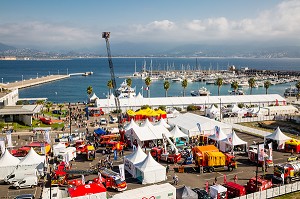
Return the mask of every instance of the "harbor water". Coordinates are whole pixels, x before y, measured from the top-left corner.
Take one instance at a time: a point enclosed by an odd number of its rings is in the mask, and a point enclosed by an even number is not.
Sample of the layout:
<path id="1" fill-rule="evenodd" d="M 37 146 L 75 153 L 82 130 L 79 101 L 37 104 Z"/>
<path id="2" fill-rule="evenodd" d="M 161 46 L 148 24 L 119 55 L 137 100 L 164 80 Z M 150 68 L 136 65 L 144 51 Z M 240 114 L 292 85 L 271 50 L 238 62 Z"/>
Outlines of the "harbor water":
<path id="1" fill-rule="evenodd" d="M 39 98 L 46 97 L 50 101 L 57 103 L 70 102 L 83 102 L 87 101 L 87 94 L 86 90 L 88 86 L 92 86 L 94 91 L 99 98 L 105 98 L 108 92 L 107 82 L 110 78 L 110 73 L 107 58 L 99 58 L 95 59 L 81 59 L 59 60 L 27 60 L 5 61 L 0 61 L 0 80 L 4 83 L 19 81 L 23 79 L 27 79 L 56 74 L 61 74 L 82 73 L 92 71 L 94 75 L 85 76 L 79 75 L 45 84 L 19 90 L 20 98 Z M 140 72 L 145 62 L 148 71 L 152 59 L 152 70 L 165 70 L 169 69 L 182 70 L 182 68 L 193 70 L 225 70 L 231 65 L 235 65 L 236 68 L 247 67 L 251 69 L 268 70 L 279 70 L 300 71 L 300 59 L 269 59 L 235 58 L 197 58 L 198 67 L 196 67 L 196 58 L 113 58 L 114 69 L 116 77 L 132 75 L 135 71 Z M 190 96 L 190 91 L 206 87 L 213 95 L 217 95 L 218 86 L 212 85 L 208 85 L 204 82 L 190 82 L 185 90 L 186 96 Z M 151 82 L 150 91 L 150 97 L 165 97 L 165 92 L 163 85 L 164 80 L 156 80 Z M 170 82 L 170 88 L 168 91 L 168 96 L 183 96 L 183 89 L 180 82 Z M 294 86 L 296 82 L 270 86 L 267 93 L 271 93 L 283 95 L 285 89 L 289 87 Z M 144 79 L 138 78 L 132 78 L 132 86 L 136 88 L 136 93 L 143 93 L 146 98 L 147 90 L 141 89 L 146 87 Z M 228 90 L 232 90 L 229 85 L 223 85 L 220 91 L 221 95 L 228 95 Z M 267 91 L 262 87 L 257 88 L 253 88 L 252 94 L 263 94 Z M 118 87 L 124 80 L 124 78 L 116 78 Z M 246 94 L 250 93 L 250 88 L 243 88 Z"/>

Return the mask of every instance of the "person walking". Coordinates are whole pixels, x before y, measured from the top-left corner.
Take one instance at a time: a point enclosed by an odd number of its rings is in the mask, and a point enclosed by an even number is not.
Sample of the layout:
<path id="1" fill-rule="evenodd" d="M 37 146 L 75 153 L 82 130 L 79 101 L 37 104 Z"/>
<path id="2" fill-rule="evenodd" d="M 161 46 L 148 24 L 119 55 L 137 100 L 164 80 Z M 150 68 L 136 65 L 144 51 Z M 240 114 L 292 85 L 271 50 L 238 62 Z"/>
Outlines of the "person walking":
<path id="1" fill-rule="evenodd" d="M 174 173 L 173 181 L 174 185 L 178 185 L 179 179 L 177 175 L 175 174 Z"/>
<path id="2" fill-rule="evenodd" d="M 238 179 L 237 175 L 236 176 L 235 174 L 233 179 L 236 184 Z"/>
<path id="3" fill-rule="evenodd" d="M 169 170 L 169 165 L 167 163 L 166 170 L 166 174 L 168 174 Z"/>

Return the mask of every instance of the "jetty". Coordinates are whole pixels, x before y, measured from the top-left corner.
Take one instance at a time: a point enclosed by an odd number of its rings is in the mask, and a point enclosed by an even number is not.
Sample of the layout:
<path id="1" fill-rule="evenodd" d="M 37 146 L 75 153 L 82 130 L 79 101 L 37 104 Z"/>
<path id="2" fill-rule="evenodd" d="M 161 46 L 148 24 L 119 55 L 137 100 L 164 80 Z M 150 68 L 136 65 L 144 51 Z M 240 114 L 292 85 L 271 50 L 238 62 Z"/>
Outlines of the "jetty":
<path id="1" fill-rule="evenodd" d="M 32 79 L 18 81 L 5 84 L 0 84 L 2 88 L 10 90 L 16 89 L 20 89 L 28 87 L 30 87 L 42 84 L 47 83 L 54 81 L 65 79 L 70 77 L 70 75 L 48 75 L 50 76 L 45 76 L 34 78 L 30 78 Z"/>

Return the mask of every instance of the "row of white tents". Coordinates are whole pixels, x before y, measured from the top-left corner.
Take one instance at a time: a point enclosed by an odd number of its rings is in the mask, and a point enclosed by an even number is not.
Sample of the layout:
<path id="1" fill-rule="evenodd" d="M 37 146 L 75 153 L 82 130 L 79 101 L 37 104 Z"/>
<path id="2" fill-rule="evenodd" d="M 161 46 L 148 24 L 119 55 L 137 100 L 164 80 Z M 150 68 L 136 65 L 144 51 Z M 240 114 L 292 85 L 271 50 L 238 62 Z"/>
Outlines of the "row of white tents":
<path id="1" fill-rule="evenodd" d="M 35 149 L 31 148 L 28 154 L 21 160 L 16 157 L 14 157 L 6 148 L 4 154 L 1 156 L 0 161 L 0 180 L 4 180 L 5 177 L 12 173 L 16 171 L 23 170 L 37 169 L 37 170 L 41 176 L 42 174 L 43 176 L 44 172 L 45 156 L 38 155 L 34 150 Z"/>
<path id="2" fill-rule="evenodd" d="M 155 183 L 163 181 L 167 179 L 166 174 L 166 168 L 153 159 L 153 158 L 149 152 L 147 156 L 144 152 L 139 145 L 136 150 L 132 153 L 124 157 L 124 166 L 125 170 L 129 172 L 132 176 L 142 182 L 142 184 L 146 184 Z"/>

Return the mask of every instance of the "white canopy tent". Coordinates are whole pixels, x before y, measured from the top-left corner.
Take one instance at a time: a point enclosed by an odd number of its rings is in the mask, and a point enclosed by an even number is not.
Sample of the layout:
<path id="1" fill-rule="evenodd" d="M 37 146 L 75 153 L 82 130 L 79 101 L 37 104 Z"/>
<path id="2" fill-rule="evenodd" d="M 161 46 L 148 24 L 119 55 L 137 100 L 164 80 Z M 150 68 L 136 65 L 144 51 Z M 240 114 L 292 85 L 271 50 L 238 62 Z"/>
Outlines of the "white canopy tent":
<path id="1" fill-rule="evenodd" d="M 135 179 L 136 175 L 135 177 L 136 174 L 135 169 L 135 164 L 137 164 L 143 161 L 144 161 L 147 156 L 143 151 L 139 145 L 136 150 L 132 153 L 124 157 L 124 166 L 125 170 L 129 172 Z"/>
<path id="2" fill-rule="evenodd" d="M 176 124 L 175 127 L 170 131 L 171 135 L 171 137 L 175 139 L 178 138 L 188 137 L 188 135 L 187 135 L 180 130 Z"/>
<path id="3" fill-rule="evenodd" d="M 147 157 L 141 162 L 135 165 L 136 169 L 136 178 L 142 182 L 142 184 L 157 183 L 163 181 L 167 179 L 166 174 L 166 168 L 154 160 L 150 153 L 148 153 Z"/>
<path id="4" fill-rule="evenodd" d="M 227 135 L 222 131 L 222 129 L 216 126 L 215 129 L 215 134 L 209 136 L 208 138 L 218 142 L 223 140 L 227 139 Z"/>
<path id="5" fill-rule="evenodd" d="M 17 157 L 15 157 L 12 155 L 10 153 L 7 149 L 5 149 L 4 154 L 1 156 L 0 161 L 0 180 L 2 180 L 7 176 L 13 172 L 16 168 L 20 161 Z"/>
<path id="6" fill-rule="evenodd" d="M 172 126 L 178 125 L 178 126 L 181 130 L 183 132 L 189 136 L 190 137 L 198 135 L 211 135 L 215 133 L 215 126 L 219 126 L 225 134 L 230 134 L 232 131 L 232 126 L 228 124 L 224 123 L 211 119 L 191 113 L 184 113 L 186 114 L 182 114 L 175 118 L 169 118 L 169 124 Z M 199 128 L 200 125 L 200 130 Z"/>
<path id="7" fill-rule="evenodd" d="M 271 134 L 265 137 L 266 140 L 270 140 L 274 141 L 277 145 L 276 149 L 284 149 L 284 145 L 285 141 L 292 139 L 292 138 L 289 137 L 282 133 L 282 132 L 278 126 L 277 129 Z"/>
<path id="8" fill-rule="evenodd" d="M 167 121 L 166 123 L 165 119 L 161 118 L 156 124 L 155 122 L 155 126 L 160 126 L 160 125 L 168 129 L 171 127 L 168 123 L 167 125 Z"/>
<path id="9" fill-rule="evenodd" d="M 224 141 L 220 142 L 220 150 L 224 152 L 232 152 L 230 151 L 240 152 L 235 149 L 237 149 L 236 146 L 240 146 L 241 150 L 246 152 L 248 143 L 245 141 L 244 141 L 237 136 L 234 130 L 233 129 L 232 134 L 229 134 L 227 140 L 223 142 Z"/>
<path id="10" fill-rule="evenodd" d="M 89 99 L 90 102 L 95 102 L 96 98 L 97 100 L 98 98 L 94 92 L 93 94 Z"/>
<path id="11" fill-rule="evenodd" d="M 22 159 L 18 165 L 17 169 L 33 169 L 37 169 L 40 174 L 41 175 L 45 174 L 44 173 L 45 156 L 38 155 L 34 150 L 35 149 L 31 148 L 28 154 Z"/>
<path id="12" fill-rule="evenodd" d="M 135 122 L 132 118 L 129 124 L 128 124 L 124 127 L 125 131 L 130 130 L 130 129 L 135 127 L 139 127 L 140 126 L 136 123 Z"/>
<path id="13" fill-rule="evenodd" d="M 214 118 L 212 119 L 219 117 L 220 113 L 220 110 L 213 105 L 215 104 L 213 104 L 209 107 L 211 108 L 206 109 L 205 112 L 205 116 L 209 117 L 210 118 Z"/>

